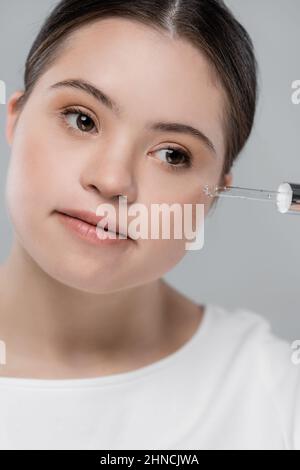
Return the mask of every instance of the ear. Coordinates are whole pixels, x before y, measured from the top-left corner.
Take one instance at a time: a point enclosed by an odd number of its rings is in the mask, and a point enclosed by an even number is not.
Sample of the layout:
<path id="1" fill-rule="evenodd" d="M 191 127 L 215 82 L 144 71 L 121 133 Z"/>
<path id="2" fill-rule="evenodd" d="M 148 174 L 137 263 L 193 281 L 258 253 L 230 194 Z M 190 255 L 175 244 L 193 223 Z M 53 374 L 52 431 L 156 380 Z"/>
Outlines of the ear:
<path id="1" fill-rule="evenodd" d="M 233 177 L 232 173 L 231 172 L 224 175 L 224 176 L 222 185 L 226 186 L 230 186 L 232 185 Z"/>
<path id="2" fill-rule="evenodd" d="M 17 110 L 17 106 L 16 105 L 19 98 L 25 93 L 21 91 L 17 91 L 12 94 L 7 103 L 6 134 L 6 138 L 9 145 L 11 145 L 12 144 L 14 131 L 17 121 L 21 111 Z"/>

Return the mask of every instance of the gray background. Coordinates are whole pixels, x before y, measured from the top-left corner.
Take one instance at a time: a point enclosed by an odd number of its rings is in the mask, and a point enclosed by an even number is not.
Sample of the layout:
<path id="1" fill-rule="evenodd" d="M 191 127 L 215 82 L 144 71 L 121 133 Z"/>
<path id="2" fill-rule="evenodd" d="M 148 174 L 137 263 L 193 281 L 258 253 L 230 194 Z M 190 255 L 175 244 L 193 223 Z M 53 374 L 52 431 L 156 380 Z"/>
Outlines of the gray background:
<path id="1" fill-rule="evenodd" d="M 268 318 L 275 333 L 291 341 L 300 338 L 300 216 L 279 214 L 272 203 L 248 200 L 223 198 L 219 200 L 216 210 L 205 221 L 205 244 L 202 250 L 188 252 L 183 260 L 171 271 L 165 275 L 166 279 L 181 291 L 198 302 L 219 304 L 229 309 L 247 308 Z M 300 105 L 293 105 L 291 99 L 291 83 L 300 78 L 300 0 L 227 0 L 227 4 L 249 32 L 254 42 L 260 69 L 259 75 L 260 95 L 254 130 L 247 145 L 233 168 L 233 185 L 276 190 L 282 181 L 300 182 L 300 156 L 299 149 Z M 0 79 L 5 81 L 7 86 L 7 98 L 16 89 L 22 87 L 22 77 L 26 55 L 43 20 L 57 2 L 48 0 L 0 0 Z M 5 124 L 6 106 L 0 104 L 0 225 L 1 229 L 0 264 L 7 258 L 11 243 L 12 231 L 4 203 L 4 188 L 10 153 L 5 136 Z"/>

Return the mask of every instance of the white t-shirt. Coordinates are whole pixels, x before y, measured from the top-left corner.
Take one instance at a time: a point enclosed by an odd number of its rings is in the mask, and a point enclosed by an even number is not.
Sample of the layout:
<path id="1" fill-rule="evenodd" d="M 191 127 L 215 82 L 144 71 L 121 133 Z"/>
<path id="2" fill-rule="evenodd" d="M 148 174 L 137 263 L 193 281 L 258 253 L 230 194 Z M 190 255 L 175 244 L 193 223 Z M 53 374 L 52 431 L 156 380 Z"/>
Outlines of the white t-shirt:
<path id="1" fill-rule="evenodd" d="M 78 379 L 33 379 L 0 377 L 0 449 L 95 449 L 99 450 L 134 449 L 200 450 L 205 449 L 261 449 L 300 450 L 300 365 L 290 344 L 272 333 L 269 322 L 260 315 L 252 311 L 243 309 L 228 310 L 216 304 L 207 304 L 203 320 L 190 340 L 179 349 L 165 358 L 133 371 L 101 377 Z"/>

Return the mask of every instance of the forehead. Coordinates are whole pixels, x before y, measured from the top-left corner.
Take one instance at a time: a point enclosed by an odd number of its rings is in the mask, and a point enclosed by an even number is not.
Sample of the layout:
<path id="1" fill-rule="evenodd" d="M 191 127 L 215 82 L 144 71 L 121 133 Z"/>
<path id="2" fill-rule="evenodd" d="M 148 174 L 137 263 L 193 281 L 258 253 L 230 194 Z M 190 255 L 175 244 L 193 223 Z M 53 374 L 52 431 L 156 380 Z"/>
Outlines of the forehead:
<path id="1" fill-rule="evenodd" d="M 122 18 L 107 18 L 103 20 L 98 20 L 81 27 L 70 35 L 61 54 L 47 73 L 47 81 L 52 84 L 56 81 L 79 76 L 101 88 L 118 103 L 125 112 L 126 117 L 134 122 L 140 123 L 146 120 L 161 120 L 180 121 L 199 128 L 213 140 L 218 154 L 222 155 L 224 151 L 224 139 L 222 122 L 224 103 L 224 92 L 214 78 L 211 67 L 203 53 L 186 40 L 170 37 L 167 32 L 160 31 L 138 22 Z"/>

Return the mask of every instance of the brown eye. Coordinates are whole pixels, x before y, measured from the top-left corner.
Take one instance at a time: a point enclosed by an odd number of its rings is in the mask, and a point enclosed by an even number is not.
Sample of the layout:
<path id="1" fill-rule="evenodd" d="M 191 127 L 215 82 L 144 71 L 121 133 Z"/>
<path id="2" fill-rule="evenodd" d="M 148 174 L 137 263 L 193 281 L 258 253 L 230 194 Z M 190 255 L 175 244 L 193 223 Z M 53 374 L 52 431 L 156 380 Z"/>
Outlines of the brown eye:
<path id="1" fill-rule="evenodd" d="M 82 133 L 90 133 L 97 129 L 94 121 L 90 115 L 79 110 L 75 109 L 67 109 L 62 112 L 63 117 L 66 122 L 68 127 L 75 131 L 78 131 Z"/>
<path id="2" fill-rule="evenodd" d="M 161 161 L 161 163 L 167 166 L 171 169 L 175 170 L 189 168 L 191 165 L 191 158 L 189 154 L 185 151 L 184 150 L 177 147 L 168 146 L 168 147 L 157 150 L 155 153 L 165 153 L 165 160 L 167 161 Z"/>
<path id="3" fill-rule="evenodd" d="M 86 132 L 92 131 L 94 127 L 94 123 L 93 121 L 89 116 L 82 114 L 81 114 L 77 117 L 76 122 L 76 124 L 81 131 Z"/>

